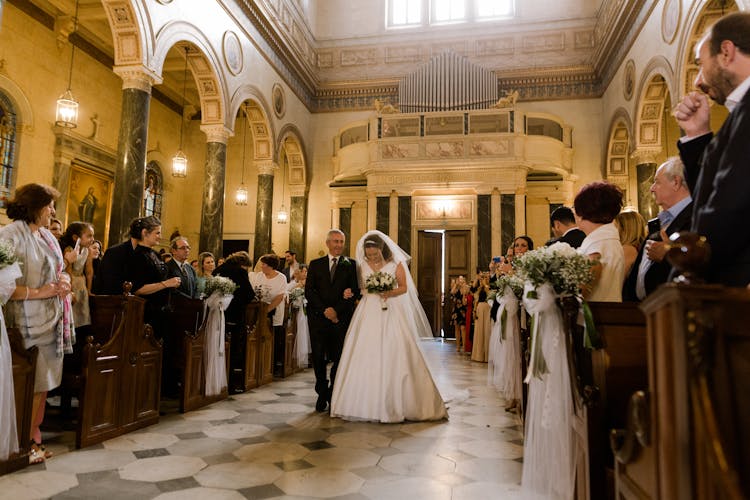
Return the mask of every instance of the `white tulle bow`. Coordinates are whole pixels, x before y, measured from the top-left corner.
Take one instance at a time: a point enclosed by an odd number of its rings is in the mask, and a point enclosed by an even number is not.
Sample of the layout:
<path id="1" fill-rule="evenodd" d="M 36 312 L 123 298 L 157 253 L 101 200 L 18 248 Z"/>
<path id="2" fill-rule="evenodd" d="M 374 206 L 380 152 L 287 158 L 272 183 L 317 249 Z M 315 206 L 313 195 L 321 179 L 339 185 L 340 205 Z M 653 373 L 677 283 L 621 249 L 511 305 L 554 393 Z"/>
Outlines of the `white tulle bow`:
<path id="1" fill-rule="evenodd" d="M 224 357 L 225 351 L 225 321 L 224 312 L 231 302 L 233 295 L 223 295 L 219 291 L 215 291 L 206 299 L 204 304 L 208 311 L 206 326 L 206 345 L 204 350 L 206 375 L 206 396 L 218 395 L 227 384 L 226 366 Z"/>

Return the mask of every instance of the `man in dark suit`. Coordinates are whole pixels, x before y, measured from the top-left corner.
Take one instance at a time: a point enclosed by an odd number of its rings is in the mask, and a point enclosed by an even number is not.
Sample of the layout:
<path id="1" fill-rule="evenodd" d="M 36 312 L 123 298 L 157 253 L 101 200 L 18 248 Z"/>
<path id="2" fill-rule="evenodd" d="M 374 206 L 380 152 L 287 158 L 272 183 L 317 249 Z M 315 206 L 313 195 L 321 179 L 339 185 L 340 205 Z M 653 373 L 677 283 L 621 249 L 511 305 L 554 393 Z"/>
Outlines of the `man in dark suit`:
<path id="1" fill-rule="evenodd" d="M 655 173 L 654 181 L 650 189 L 656 202 L 662 209 L 657 218 L 649 221 L 649 236 L 640 251 L 623 285 L 623 301 L 641 301 L 660 285 L 667 282 L 672 268 L 665 258 L 667 249 L 662 236 L 689 229 L 693 207 L 690 192 L 685 181 L 684 166 L 679 158 L 673 156 L 660 166 Z"/>
<path id="2" fill-rule="evenodd" d="M 295 272 L 299 270 L 300 264 L 296 259 L 296 253 L 292 250 L 287 250 L 284 257 L 285 265 L 282 272 L 286 278 L 288 283 L 293 279 Z"/>
<path id="3" fill-rule="evenodd" d="M 685 165 L 687 183 L 691 190 L 694 204 L 691 230 L 706 237 L 711 246 L 711 256 L 706 276 L 707 282 L 735 286 L 746 286 L 750 281 L 750 232 L 742 229 L 750 213 L 750 173 L 748 166 L 750 151 L 750 96 L 747 91 L 750 86 L 750 12 L 737 12 L 720 18 L 696 46 L 697 63 L 700 69 L 694 83 L 703 93 L 692 92 L 685 96 L 674 110 L 674 116 L 686 135 L 678 143 L 681 157 Z M 729 115 L 715 136 L 711 134 L 708 96 L 729 109 Z"/>
<path id="4" fill-rule="evenodd" d="M 305 296 L 308 302 L 307 312 L 312 352 L 312 362 L 316 379 L 315 389 L 317 394 L 316 411 L 323 412 L 329 403 L 339 361 L 343 347 L 346 332 L 355 308 L 355 301 L 359 296 L 359 287 L 355 261 L 342 255 L 345 241 L 345 234 L 336 228 L 327 233 L 326 243 L 328 255 L 311 261 L 308 267 L 308 273 L 305 288 Z M 330 374 L 330 386 L 328 381 L 326 356 L 333 363 Z"/>
<path id="5" fill-rule="evenodd" d="M 174 290 L 187 298 L 197 298 L 197 284 L 194 270 L 188 261 L 188 257 L 190 252 L 190 246 L 186 237 L 178 236 L 171 241 L 171 252 L 173 257 L 166 265 L 168 277 L 178 277 L 181 279 L 179 287 Z"/>
<path id="6" fill-rule="evenodd" d="M 555 237 L 547 242 L 544 246 L 548 246 L 556 242 L 563 242 L 568 244 L 574 248 L 579 248 L 585 237 L 585 233 L 577 227 L 572 209 L 564 206 L 555 209 L 550 216 L 550 223 L 552 231 Z"/>

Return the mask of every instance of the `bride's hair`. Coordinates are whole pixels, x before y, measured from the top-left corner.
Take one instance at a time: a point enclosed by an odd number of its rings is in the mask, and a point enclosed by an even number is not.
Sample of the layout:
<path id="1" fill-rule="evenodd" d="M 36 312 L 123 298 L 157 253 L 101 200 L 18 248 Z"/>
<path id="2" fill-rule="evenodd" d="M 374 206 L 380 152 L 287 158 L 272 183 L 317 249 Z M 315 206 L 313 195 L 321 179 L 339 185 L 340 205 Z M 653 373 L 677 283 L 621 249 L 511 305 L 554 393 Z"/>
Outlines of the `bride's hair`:
<path id="1" fill-rule="evenodd" d="M 383 241 L 379 236 L 375 235 L 368 236 L 363 245 L 364 249 L 371 248 L 376 248 L 380 250 L 383 256 L 383 259 L 387 261 L 391 259 L 392 255 L 389 247 L 385 245 Z"/>

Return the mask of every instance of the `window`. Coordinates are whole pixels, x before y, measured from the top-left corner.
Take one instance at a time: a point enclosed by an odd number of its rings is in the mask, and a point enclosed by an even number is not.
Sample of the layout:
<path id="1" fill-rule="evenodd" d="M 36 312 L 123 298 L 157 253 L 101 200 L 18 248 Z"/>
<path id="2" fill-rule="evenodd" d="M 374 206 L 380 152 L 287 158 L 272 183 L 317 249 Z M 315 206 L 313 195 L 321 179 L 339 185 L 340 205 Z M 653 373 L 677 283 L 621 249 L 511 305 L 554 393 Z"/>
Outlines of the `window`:
<path id="1" fill-rule="evenodd" d="M 480 20 L 511 16 L 513 13 L 513 0 L 475 0 L 476 12 L 476 18 Z"/>
<path id="2" fill-rule="evenodd" d="M 16 151 L 16 116 L 10 99 L 4 94 L 0 92 L 0 208 L 5 208 L 8 199 L 13 186 L 13 179 Z"/>
<path id="3" fill-rule="evenodd" d="M 515 0 L 387 0 L 387 27 L 416 27 L 434 24 L 443 24 L 494 20 L 512 17 L 514 13 Z"/>
<path id="4" fill-rule="evenodd" d="M 389 5 L 389 26 L 400 26 L 417 25 L 421 23 L 421 6 L 422 0 L 390 0 Z"/>
<path id="5" fill-rule="evenodd" d="M 163 181 L 161 170 L 157 162 L 152 161 L 147 164 L 146 171 L 146 178 L 144 187 L 143 216 L 154 216 L 161 219 L 162 211 Z"/>
<path id="6" fill-rule="evenodd" d="M 466 0 L 434 0 L 433 5 L 432 22 L 439 23 L 462 21 L 466 20 Z"/>

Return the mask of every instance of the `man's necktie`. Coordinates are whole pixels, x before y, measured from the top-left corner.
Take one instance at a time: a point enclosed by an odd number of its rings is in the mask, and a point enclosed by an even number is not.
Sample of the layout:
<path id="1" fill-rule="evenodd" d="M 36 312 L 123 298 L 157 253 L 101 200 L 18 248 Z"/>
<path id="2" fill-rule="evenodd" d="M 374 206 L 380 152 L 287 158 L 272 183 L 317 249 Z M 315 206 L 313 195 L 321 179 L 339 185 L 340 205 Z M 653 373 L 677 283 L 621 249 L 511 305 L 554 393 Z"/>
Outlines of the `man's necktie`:
<path id="1" fill-rule="evenodd" d="M 337 266 L 338 260 L 335 256 L 332 260 L 332 265 L 330 269 L 330 275 L 331 281 L 333 281 L 335 274 L 335 273 Z"/>

